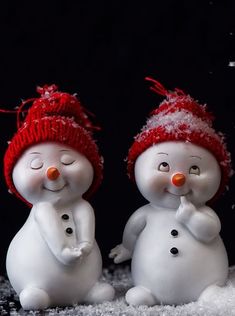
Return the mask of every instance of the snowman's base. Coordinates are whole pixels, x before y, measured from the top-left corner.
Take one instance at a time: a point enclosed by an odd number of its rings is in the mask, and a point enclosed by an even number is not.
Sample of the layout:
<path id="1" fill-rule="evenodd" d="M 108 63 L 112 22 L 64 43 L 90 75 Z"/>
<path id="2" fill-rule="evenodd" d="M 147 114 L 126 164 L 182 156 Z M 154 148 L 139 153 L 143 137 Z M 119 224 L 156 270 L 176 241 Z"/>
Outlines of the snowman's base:
<path id="1" fill-rule="evenodd" d="M 110 268 L 109 270 L 105 269 L 103 274 L 105 280 L 113 285 L 116 291 L 116 295 L 114 301 L 101 304 L 91 305 L 77 305 L 72 307 L 58 308 L 54 308 L 48 309 L 43 312 L 24 312 L 20 306 L 18 298 L 11 287 L 8 281 L 2 277 L 0 277 L 0 315 L 9 315 L 13 316 L 20 315 L 46 315 L 50 316 L 57 315 L 76 315 L 87 316 L 91 315 L 104 316 L 130 316 L 128 315 L 139 316 L 156 316 L 160 315 L 168 316 L 172 315 L 183 316 L 193 315 L 200 316 L 225 316 L 223 315 L 235 316 L 235 266 L 230 268 L 229 280 L 226 286 L 217 293 L 211 295 L 210 299 L 202 302 L 195 302 L 179 306 L 161 306 L 148 307 L 144 306 L 136 307 L 128 306 L 125 301 L 124 296 L 126 292 L 131 286 L 131 281 L 130 272 L 128 267 L 123 268 L 115 266 Z"/>

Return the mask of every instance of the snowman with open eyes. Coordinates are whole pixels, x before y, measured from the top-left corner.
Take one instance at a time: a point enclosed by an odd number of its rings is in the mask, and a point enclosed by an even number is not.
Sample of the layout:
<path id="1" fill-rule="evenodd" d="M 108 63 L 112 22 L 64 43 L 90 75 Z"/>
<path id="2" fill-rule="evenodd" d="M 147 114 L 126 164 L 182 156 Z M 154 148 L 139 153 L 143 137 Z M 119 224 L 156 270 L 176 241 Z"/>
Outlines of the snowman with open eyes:
<path id="1" fill-rule="evenodd" d="M 41 94 L 41 98 L 35 99 L 24 121 L 10 143 L 4 158 L 4 168 L 6 181 L 10 190 L 28 204 L 32 206 L 30 214 L 26 222 L 14 238 L 9 246 L 6 265 L 9 280 L 19 296 L 22 307 L 27 310 L 43 309 L 53 306 L 65 306 L 82 302 L 95 303 L 113 299 L 114 291 L 111 285 L 99 281 L 102 270 L 102 261 L 100 252 L 94 236 L 95 232 L 95 222 L 93 208 L 83 197 L 91 194 L 96 190 L 102 179 L 102 161 L 91 133 L 92 126 L 79 102 L 75 96 L 56 91 L 55 85 L 38 89 Z"/>
<path id="2" fill-rule="evenodd" d="M 167 97 L 158 108 L 154 111 L 129 151 L 128 160 L 128 170 L 130 177 L 134 178 L 139 190 L 149 203 L 135 211 L 126 224 L 122 243 L 111 250 L 110 256 L 116 264 L 132 258 L 132 263 L 131 267 L 134 286 L 126 294 L 126 300 L 130 305 L 182 304 L 209 297 L 220 286 L 225 284 L 228 272 L 228 261 L 225 248 L 219 234 L 221 227 L 219 218 L 216 214 L 207 204 L 223 190 L 231 171 L 230 166 L 230 155 L 227 151 L 222 137 L 218 135 L 212 127 L 212 115 L 207 112 L 205 107 L 199 104 L 189 96 L 177 89 L 173 92 L 169 92 L 157 81 L 147 78 L 154 83 L 153 90 Z"/>

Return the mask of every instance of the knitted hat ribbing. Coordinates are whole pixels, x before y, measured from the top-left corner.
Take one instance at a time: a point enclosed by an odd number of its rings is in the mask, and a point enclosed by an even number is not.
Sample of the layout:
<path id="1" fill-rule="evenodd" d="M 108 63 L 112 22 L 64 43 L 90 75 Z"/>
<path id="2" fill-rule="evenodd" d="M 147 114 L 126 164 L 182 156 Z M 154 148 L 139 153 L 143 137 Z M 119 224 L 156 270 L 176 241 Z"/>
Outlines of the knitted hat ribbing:
<path id="1" fill-rule="evenodd" d="M 229 176 L 232 174 L 230 153 L 228 152 L 224 141 L 224 137 L 221 133 L 217 133 L 212 127 L 212 123 L 214 118 L 212 114 L 208 112 L 205 105 L 201 105 L 195 100 L 177 88 L 175 91 L 168 91 L 157 81 L 151 78 L 145 78 L 153 83 L 151 90 L 166 97 L 159 107 L 153 111 L 146 124 L 135 138 L 134 142 L 129 150 L 127 161 L 127 168 L 129 177 L 134 180 L 134 164 L 139 155 L 147 149 L 155 144 L 166 141 L 180 141 L 189 142 L 203 147 L 210 151 L 215 157 L 220 165 L 222 177 L 220 187 L 216 195 L 216 197 L 223 191 L 228 181 Z"/>
<path id="2" fill-rule="evenodd" d="M 28 100 L 22 104 L 18 111 L 18 130 L 10 142 L 4 157 L 4 172 L 7 185 L 11 192 L 28 204 L 21 195 L 17 192 L 12 179 L 12 171 L 17 161 L 26 149 L 35 144 L 48 141 L 58 142 L 69 146 L 78 151 L 88 159 L 92 165 L 94 170 L 94 177 L 93 182 L 89 190 L 85 193 L 86 197 L 91 195 L 101 183 L 103 166 L 102 159 L 99 154 L 97 145 L 92 137 L 92 130 L 96 128 L 92 125 L 78 99 L 73 95 L 66 93 L 57 91 L 57 87 L 54 85 L 49 86 L 45 85 L 44 87 L 38 87 L 37 91 L 42 95 L 38 98 Z M 19 122 L 19 115 L 24 112 L 22 109 L 27 102 L 33 102 L 23 123 Z"/>

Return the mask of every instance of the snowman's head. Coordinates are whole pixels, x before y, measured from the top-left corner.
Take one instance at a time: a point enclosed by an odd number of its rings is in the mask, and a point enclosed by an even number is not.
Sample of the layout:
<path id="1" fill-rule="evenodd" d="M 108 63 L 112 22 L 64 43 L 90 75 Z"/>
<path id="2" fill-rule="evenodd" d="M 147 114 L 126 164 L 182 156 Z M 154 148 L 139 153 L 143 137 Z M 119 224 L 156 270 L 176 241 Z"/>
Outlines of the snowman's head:
<path id="1" fill-rule="evenodd" d="M 221 179 L 221 169 L 216 159 L 208 150 L 204 148 L 189 142 L 173 141 L 167 141 L 152 146 L 146 150 L 137 158 L 134 171 L 136 183 L 141 193 L 151 204 L 162 207 L 171 208 L 178 208 L 181 196 L 186 196 L 194 204 L 199 206 L 204 204 L 213 198 L 219 188 Z"/>
<path id="2" fill-rule="evenodd" d="M 151 89 L 161 95 L 165 96 L 165 98 L 158 107 L 151 112 L 146 124 L 136 136 L 134 141 L 129 150 L 127 160 L 127 169 L 129 177 L 133 180 L 135 175 L 138 187 L 145 197 L 150 201 L 159 204 L 177 206 L 179 199 L 178 195 L 187 194 L 193 199 L 195 203 L 204 203 L 208 201 L 215 200 L 224 190 L 228 182 L 229 177 L 233 174 L 231 166 L 231 156 L 227 148 L 224 135 L 213 128 L 214 115 L 208 111 L 206 105 L 200 104 L 189 95 L 185 94 L 182 90 L 176 89 L 173 91 L 169 91 L 159 82 L 151 78 L 145 78 L 152 83 Z"/>
<path id="3" fill-rule="evenodd" d="M 87 158 L 79 152 L 68 146 L 54 142 L 43 142 L 29 147 L 21 156 L 14 167 L 12 176 L 15 188 L 23 198 L 32 204 L 43 201 L 47 201 L 51 202 L 60 201 L 66 204 L 82 196 L 92 184 L 94 172 L 91 164 Z"/>
<path id="4" fill-rule="evenodd" d="M 76 175 L 71 173 L 81 173 L 78 179 L 76 191 L 78 195 L 85 192 L 84 197 L 87 198 L 96 191 L 102 181 L 103 167 L 103 160 L 99 153 L 99 149 L 93 137 L 93 131 L 98 128 L 93 125 L 86 113 L 86 110 L 75 96 L 64 92 L 58 91 L 55 85 L 47 86 L 36 88 L 40 96 L 23 102 L 18 109 L 17 131 L 10 141 L 4 157 L 4 174 L 9 190 L 19 198 L 25 202 L 31 202 L 36 187 L 29 188 L 20 194 L 20 192 L 26 183 L 28 186 L 27 179 L 22 178 L 26 168 L 33 177 L 32 184 L 39 181 L 43 188 L 42 177 L 44 177 L 45 187 L 52 191 L 60 190 L 61 186 L 73 179 L 76 179 Z M 60 154 L 60 150 L 67 148 L 69 145 L 69 155 L 76 156 L 75 161 L 79 161 L 79 164 L 63 163 L 64 155 Z M 46 177 L 46 168 L 53 167 L 55 171 L 53 175 L 59 174 L 59 178 L 53 181 Z M 30 167 L 30 160 L 38 164 L 39 159 L 43 161 L 43 166 L 38 168 Z M 87 175 L 82 174 L 83 170 L 93 169 L 93 180 L 90 186 L 91 171 L 87 171 Z M 22 108 L 28 103 L 32 103 L 27 111 Z M 27 112 L 26 115 L 21 122 L 21 116 L 22 112 Z M 65 186 L 65 191 L 72 188 L 72 184 Z M 32 152 L 37 152 L 40 154 L 32 154 Z M 71 172 L 70 177 L 66 172 Z M 92 167 L 86 167 L 91 163 Z M 38 176 L 37 181 L 34 175 Z M 63 146 L 59 149 L 58 150 L 58 146 Z M 80 166 L 80 169 L 75 169 Z"/>

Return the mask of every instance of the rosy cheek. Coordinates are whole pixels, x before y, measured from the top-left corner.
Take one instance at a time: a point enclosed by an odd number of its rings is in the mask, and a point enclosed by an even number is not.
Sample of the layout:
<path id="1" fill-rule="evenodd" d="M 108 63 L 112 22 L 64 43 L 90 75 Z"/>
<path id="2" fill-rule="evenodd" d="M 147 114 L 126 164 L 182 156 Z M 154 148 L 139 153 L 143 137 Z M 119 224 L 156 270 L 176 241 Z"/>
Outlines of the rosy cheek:
<path id="1" fill-rule="evenodd" d="M 93 180 L 93 173 L 89 166 L 84 165 L 84 167 L 80 162 L 80 164 L 68 166 L 69 167 L 64 168 L 63 174 L 66 180 L 70 185 L 71 188 L 77 189 L 81 189 L 81 191 L 83 191 L 87 189 L 91 184 Z"/>
<path id="2" fill-rule="evenodd" d="M 195 176 L 190 179 L 189 186 L 194 195 L 198 200 L 205 201 L 205 202 L 212 198 L 217 191 L 219 184 L 220 181 L 216 181 L 219 180 L 215 178 L 214 175 L 211 175 L 207 173 L 208 174 L 202 174 L 199 176 Z"/>
<path id="3" fill-rule="evenodd" d="M 87 173 L 85 168 L 82 170 L 78 170 L 80 171 L 76 174 L 78 175 L 77 179 L 77 183 L 85 187 L 90 186 L 93 180 L 93 175 L 91 175 L 88 171 Z"/>
<path id="4" fill-rule="evenodd" d="M 27 187 L 29 191 L 32 191 L 37 190 L 42 187 L 43 183 L 44 176 L 43 176 L 42 172 L 34 171 L 30 171 L 27 175 L 26 179 L 25 180 L 25 187 Z"/>
<path id="5" fill-rule="evenodd" d="M 63 169 L 62 176 L 63 174 L 64 178 L 65 176 L 67 181 L 76 182 L 77 182 L 81 181 L 82 173 L 82 171 L 80 167 L 78 166 L 74 166 L 70 165 L 72 166 L 65 166 Z"/>
<path id="6" fill-rule="evenodd" d="M 43 183 L 44 180 L 46 176 L 43 172 L 43 174 L 41 173 L 32 172 L 29 178 L 29 181 L 32 186 L 37 186 Z"/>
<path id="7" fill-rule="evenodd" d="M 170 178 L 168 174 L 166 173 L 157 173 L 149 179 L 149 183 L 148 185 L 151 190 L 152 191 L 157 192 L 161 193 L 160 192 L 164 191 L 164 190 L 168 185 L 170 180 L 168 179 Z"/>

